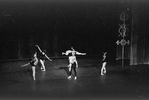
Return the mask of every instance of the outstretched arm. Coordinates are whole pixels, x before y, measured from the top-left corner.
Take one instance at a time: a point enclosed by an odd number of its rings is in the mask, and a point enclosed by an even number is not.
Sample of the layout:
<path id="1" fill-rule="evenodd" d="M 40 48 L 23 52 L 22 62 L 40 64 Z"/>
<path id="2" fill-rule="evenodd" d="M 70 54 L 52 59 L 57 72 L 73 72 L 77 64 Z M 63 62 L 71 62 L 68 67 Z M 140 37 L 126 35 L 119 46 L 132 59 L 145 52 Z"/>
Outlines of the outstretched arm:
<path id="1" fill-rule="evenodd" d="M 67 55 L 73 51 L 70 50 L 65 51 L 67 52 L 62 52 L 62 55 Z"/>
<path id="2" fill-rule="evenodd" d="M 77 51 L 75 51 L 75 50 L 72 46 L 71 48 L 73 52 L 74 50 L 76 54 L 79 55 L 86 55 L 86 53 L 81 53 Z"/>
<path id="3" fill-rule="evenodd" d="M 76 50 L 76 54 L 79 55 L 86 55 L 86 53 L 81 53 L 77 51 Z"/>
<path id="4" fill-rule="evenodd" d="M 50 61 L 52 61 L 52 59 L 50 59 L 45 53 L 45 57 Z"/>
<path id="5" fill-rule="evenodd" d="M 66 53 L 64 52 L 62 52 L 62 55 L 66 55 Z"/>
<path id="6" fill-rule="evenodd" d="M 41 53 L 42 51 L 38 45 L 35 45 L 38 49 Z"/>

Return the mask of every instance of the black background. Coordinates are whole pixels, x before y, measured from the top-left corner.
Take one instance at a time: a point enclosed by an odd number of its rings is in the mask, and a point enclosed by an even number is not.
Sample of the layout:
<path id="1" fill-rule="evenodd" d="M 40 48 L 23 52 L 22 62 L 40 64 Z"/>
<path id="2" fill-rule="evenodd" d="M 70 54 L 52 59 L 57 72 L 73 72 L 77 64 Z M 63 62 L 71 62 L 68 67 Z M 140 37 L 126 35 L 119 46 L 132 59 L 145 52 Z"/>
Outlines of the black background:
<path id="1" fill-rule="evenodd" d="M 72 45 L 78 52 L 85 52 L 89 55 L 95 55 L 100 56 L 104 51 L 108 51 L 110 56 L 115 59 L 116 51 L 116 42 L 119 34 L 118 32 L 119 26 L 122 22 L 119 19 L 120 14 L 128 8 L 127 12 L 130 20 L 127 20 L 130 30 L 127 37 L 131 37 L 131 23 L 132 5 L 134 2 L 127 0 L 17 0 L 6 0 L 4 1 L 0 1 L 0 43 L 1 59 L 15 59 L 28 58 L 32 56 L 33 52 L 37 51 L 36 47 L 33 45 L 38 44 L 41 48 L 41 49 L 46 51 L 49 56 L 54 57 L 61 56 L 61 52 L 68 50 Z M 147 25 L 147 13 L 144 9 L 148 10 L 147 9 L 147 3 L 142 1 L 142 2 L 138 1 L 134 4 L 140 5 L 137 7 L 140 7 L 138 13 L 142 13 L 141 16 L 146 16 L 145 19 L 140 18 L 139 24 L 142 24 L 142 19 L 145 23 L 140 27 L 146 31 L 143 25 Z"/>

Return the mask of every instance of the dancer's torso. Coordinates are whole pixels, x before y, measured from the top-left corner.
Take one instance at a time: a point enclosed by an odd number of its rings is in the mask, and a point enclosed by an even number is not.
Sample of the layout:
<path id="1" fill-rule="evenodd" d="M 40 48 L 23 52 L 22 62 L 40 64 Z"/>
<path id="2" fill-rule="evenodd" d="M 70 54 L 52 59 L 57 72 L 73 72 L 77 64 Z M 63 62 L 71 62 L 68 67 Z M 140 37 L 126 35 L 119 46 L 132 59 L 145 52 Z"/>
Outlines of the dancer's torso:
<path id="1" fill-rule="evenodd" d="M 107 62 L 106 56 L 105 58 L 103 58 L 102 62 L 105 63 L 103 62 Z"/>
<path id="2" fill-rule="evenodd" d="M 40 52 L 39 59 L 44 60 L 46 59 L 45 55 L 41 53 Z"/>
<path id="3" fill-rule="evenodd" d="M 36 66 L 38 62 L 38 59 L 37 58 L 33 58 L 30 62 L 31 66 Z"/>
<path id="4" fill-rule="evenodd" d="M 76 58 L 75 53 L 77 52 L 71 51 L 73 52 L 69 53 L 68 57 L 69 55 L 69 63 L 73 63 L 76 62 Z"/>
<path id="5" fill-rule="evenodd" d="M 76 62 L 76 56 L 69 56 L 69 62 L 72 63 Z"/>

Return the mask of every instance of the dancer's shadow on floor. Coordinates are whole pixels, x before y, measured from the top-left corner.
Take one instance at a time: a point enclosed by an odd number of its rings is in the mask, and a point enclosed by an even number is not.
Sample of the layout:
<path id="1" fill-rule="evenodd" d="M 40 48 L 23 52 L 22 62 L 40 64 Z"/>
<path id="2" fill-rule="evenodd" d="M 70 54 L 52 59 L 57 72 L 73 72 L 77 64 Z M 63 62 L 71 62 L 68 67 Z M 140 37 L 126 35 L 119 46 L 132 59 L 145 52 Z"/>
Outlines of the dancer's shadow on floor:
<path id="1" fill-rule="evenodd" d="M 59 70 L 64 70 L 67 74 L 68 75 L 69 75 L 69 71 L 68 67 L 59 67 Z"/>

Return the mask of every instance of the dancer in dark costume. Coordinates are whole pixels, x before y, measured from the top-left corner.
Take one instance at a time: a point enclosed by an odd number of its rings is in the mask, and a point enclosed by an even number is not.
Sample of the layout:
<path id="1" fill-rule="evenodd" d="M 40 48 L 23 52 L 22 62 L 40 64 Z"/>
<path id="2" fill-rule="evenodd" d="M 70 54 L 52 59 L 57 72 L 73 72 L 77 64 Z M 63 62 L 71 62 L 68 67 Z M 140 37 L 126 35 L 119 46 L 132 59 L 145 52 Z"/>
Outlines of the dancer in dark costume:
<path id="1" fill-rule="evenodd" d="M 106 67 L 105 67 L 107 63 L 106 58 L 106 56 L 107 52 L 104 52 L 102 62 L 101 75 L 104 75 L 106 72 Z"/>
<path id="2" fill-rule="evenodd" d="M 49 58 L 45 53 L 45 52 L 42 51 L 38 45 L 35 45 L 38 49 L 40 52 L 39 56 L 39 60 L 41 64 L 41 69 L 42 71 L 46 71 L 44 63 L 45 63 L 46 58 L 50 61 L 51 61 L 53 60 Z"/>
<path id="3" fill-rule="evenodd" d="M 76 59 L 76 55 L 86 55 L 86 53 L 81 53 L 77 51 L 74 50 L 72 46 L 71 49 L 72 50 L 68 50 L 64 53 L 63 51 L 62 55 L 64 55 L 64 54 L 69 56 L 69 65 L 68 66 L 69 70 L 69 74 L 68 79 L 72 78 L 71 77 L 72 71 L 73 68 L 75 76 L 74 78 L 76 81 L 77 77 L 76 67 L 78 67 L 78 63 Z"/>
<path id="4" fill-rule="evenodd" d="M 38 64 L 37 53 L 38 52 L 35 52 L 33 57 L 31 61 L 28 63 L 21 66 L 22 67 L 30 65 L 32 66 L 32 71 L 33 79 L 35 80 L 36 65 Z"/>

